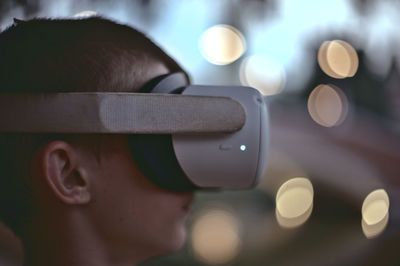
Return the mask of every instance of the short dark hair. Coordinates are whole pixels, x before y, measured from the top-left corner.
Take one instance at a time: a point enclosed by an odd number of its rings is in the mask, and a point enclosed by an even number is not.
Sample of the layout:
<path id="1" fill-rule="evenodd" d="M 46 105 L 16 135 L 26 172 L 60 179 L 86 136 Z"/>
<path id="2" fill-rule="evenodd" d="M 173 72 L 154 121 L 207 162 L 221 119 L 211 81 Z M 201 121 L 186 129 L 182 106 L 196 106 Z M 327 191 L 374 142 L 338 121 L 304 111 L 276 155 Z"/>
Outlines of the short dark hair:
<path id="1" fill-rule="evenodd" d="M 123 92 L 136 91 L 141 89 L 136 85 L 143 81 L 143 74 L 155 63 L 160 62 L 164 64 L 170 72 L 182 71 L 181 67 L 148 38 L 140 32 L 132 28 L 101 17 L 92 17 L 84 19 L 35 19 L 27 21 L 16 21 L 13 25 L 0 34 L 0 93 L 32 93 L 57 92 L 119 91 Z M 28 175 L 30 167 L 30 159 L 35 150 L 48 141 L 56 139 L 68 139 L 68 135 L 44 134 L 0 133 L 0 220 L 10 227 L 17 235 L 22 236 L 24 226 L 33 214 L 34 210 Z"/>

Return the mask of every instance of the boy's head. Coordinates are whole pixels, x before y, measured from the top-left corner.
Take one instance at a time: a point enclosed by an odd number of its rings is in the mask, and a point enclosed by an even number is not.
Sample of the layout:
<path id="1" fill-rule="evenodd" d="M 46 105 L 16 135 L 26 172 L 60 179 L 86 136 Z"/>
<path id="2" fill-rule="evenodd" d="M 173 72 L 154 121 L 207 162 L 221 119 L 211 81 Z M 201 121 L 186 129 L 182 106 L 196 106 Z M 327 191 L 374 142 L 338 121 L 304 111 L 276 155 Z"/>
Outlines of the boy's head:
<path id="1" fill-rule="evenodd" d="M 133 247 L 145 257 L 173 251 L 182 245 L 184 237 L 184 223 L 193 193 L 176 193 L 159 188 L 148 180 L 138 169 L 130 152 L 126 135 L 25 134 L 1 133 L 0 138 L 0 163 L 2 171 L 0 178 L 0 218 L 24 240 L 28 241 L 44 228 L 64 235 L 72 228 L 77 228 L 81 235 L 70 235 L 77 240 L 97 236 L 100 243 L 108 243 L 124 253 L 126 247 Z M 98 17 L 79 20 L 58 20 L 40 19 L 28 21 L 18 21 L 0 35 L 0 93 L 86 92 L 135 92 L 151 79 L 160 75 L 183 70 L 170 57 L 141 33 L 129 27 Z"/>

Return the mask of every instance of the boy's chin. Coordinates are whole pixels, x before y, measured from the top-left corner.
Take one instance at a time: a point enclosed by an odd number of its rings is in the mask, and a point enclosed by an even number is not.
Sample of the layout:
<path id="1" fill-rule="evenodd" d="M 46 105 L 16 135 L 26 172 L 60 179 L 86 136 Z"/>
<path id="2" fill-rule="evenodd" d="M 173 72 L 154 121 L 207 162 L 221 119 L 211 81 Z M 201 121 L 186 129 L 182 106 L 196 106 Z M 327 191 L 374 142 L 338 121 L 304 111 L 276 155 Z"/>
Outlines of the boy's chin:
<path id="1" fill-rule="evenodd" d="M 170 254 L 175 253 L 181 250 L 184 246 L 186 242 L 187 233 L 185 228 L 183 228 L 183 229 L 176 233 L 175 236 L 168 239 L 164 239 L 162 247 L 160 248 L 160 252 L 157 256 L 167 255 Z"/>

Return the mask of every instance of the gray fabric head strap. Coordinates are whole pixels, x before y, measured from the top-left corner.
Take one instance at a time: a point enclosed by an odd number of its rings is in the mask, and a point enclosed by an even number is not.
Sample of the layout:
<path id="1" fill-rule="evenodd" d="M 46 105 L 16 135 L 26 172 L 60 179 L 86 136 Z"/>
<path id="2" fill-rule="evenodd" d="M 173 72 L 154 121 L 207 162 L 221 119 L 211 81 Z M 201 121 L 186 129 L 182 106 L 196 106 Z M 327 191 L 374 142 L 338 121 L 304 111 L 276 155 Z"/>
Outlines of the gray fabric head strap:
<path id="1" fill-rule="evenodd" d="M 0 94 L 0 132 L 54 133 L 124 133 L 147 134 L 165 134 L 217 132 L 235 132 L 242 128 L 246 120 L 246 114 L 240 103 L 227 97 L 156 94 L 133 93 L 55 93 L 51 94 Z"/>

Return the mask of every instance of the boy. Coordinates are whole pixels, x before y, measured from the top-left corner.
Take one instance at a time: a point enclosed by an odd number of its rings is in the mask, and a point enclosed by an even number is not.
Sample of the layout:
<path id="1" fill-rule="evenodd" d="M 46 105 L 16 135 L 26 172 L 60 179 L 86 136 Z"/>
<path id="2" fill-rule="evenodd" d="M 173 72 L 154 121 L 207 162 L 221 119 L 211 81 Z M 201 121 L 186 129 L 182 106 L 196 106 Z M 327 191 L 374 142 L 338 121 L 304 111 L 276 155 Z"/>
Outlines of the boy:
<path id="1" fill-rule="evenodd" d="M 24 247 L 26 265 L 70 265 L 135 265 L 147 258 L 176 251 L 183 245 L 185 237 L 184 225 L 193 196 L 193 192 L 173 192 L 157 186 L 147 179 L 138 168 L 131 154 L 126 135 L 76 134 L 44 134 L 0 133 L 0 161 L 2 172 L 0 179 L 0 218 L 20 237 Z M 0 34 L 0 67 L 1 93 L 93 92 L 138 92 L 142 86 L 155 77 L 182 70 L 172 59 L 142 34 L 131 28 L 99 17 L 78 20 L 61 20 L 39 19 L 28 21 L 15 20 L 15 24 Z"/>

